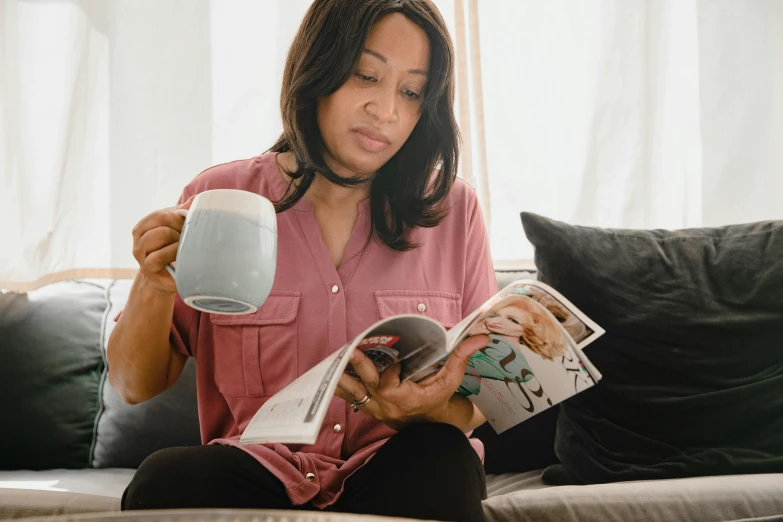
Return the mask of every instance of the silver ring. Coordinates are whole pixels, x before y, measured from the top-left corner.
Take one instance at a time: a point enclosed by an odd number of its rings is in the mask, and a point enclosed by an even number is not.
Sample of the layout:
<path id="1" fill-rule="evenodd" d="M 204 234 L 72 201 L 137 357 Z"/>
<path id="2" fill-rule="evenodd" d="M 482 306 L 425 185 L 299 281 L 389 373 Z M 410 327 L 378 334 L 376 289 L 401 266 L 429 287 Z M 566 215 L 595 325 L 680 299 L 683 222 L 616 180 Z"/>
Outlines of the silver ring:
<path id="1" fill-rule="evenodd" d="M 354 402 L 351 403 L 351 406 L 354 412 L 358 412 L 358 410 L 370 402 L 371 399 L 368 393 L 365 397 L 358 401 Z"/>

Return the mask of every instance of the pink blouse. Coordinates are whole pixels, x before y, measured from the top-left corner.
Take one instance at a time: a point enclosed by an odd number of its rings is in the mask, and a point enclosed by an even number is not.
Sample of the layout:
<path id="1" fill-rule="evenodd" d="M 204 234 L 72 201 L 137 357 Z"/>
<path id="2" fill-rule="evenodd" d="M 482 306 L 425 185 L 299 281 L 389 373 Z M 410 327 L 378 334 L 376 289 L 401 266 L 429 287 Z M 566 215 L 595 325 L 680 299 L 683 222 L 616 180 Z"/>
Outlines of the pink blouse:
<path id="1" fill-rule="evenodd" d="M 449 215 L 435 228 L 415 230 L 412 237 L 421 247 L 404 253 L 392 251 L 375 240 L 364 248 L 370 230 L 369 199 L 361 202 L 359 220 L 348 241 L 341 266 L 337 270 L 320 233 L 311 202 L 303 197 L 293 208 L 277 215 L 278 255 L 275 280 L 271 294 L 256 314 L 240 316 L 212 315 L 195 311 L 177 297 L 170 339 L 177 350 L 196 357 L 198 404 L 202 442 L 235 446 L 249 453 L 282 481 L 292 502 L 323 508 L 337 501 L 346 479 L 367 462 L 395 430 L 361 413 L 353 413 L 349 405 L 338 397 L 332 400 L 316 445 L 239 445 L 239 435 L 265 400 L 381 318 L 403 313 L 424 313 L 449 328 L 498 291 L 482 216 L 473 188 L 458 179 L 448 197 Z M 282 196 L 287 186 L 271 153 L 214 167 L 200 174 L 184 189 L 180 202 L 206 189 L 231 188 L 258 193 L 274 201 Z M 480 440 L 470 439 L 480 455 L 484 455 Z"/>

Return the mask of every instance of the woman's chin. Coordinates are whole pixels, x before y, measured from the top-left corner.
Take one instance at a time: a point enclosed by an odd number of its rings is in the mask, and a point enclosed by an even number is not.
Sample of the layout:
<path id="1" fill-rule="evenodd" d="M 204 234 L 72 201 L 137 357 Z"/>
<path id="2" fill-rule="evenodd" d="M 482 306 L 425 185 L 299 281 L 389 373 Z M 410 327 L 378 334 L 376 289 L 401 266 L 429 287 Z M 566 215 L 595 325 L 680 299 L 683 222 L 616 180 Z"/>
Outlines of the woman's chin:
<path id="1" fill-rule="evenodd" d="M 388 160 L 384 155 L 359 150 L 357 151 L 352 151 L 342 156 L 340 162 L 349 172 L 360 175 L 371 175 L 377 172 Z"/>

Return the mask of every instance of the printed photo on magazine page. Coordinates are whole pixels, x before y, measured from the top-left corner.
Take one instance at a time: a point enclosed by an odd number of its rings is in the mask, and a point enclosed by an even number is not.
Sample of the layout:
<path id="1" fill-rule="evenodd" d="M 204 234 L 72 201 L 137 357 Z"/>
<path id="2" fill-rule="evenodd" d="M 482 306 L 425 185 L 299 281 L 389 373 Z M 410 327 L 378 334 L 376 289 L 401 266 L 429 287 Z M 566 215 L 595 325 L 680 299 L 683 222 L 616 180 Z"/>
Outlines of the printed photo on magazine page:
<path id="1" fill-rule="evenodd" d="M 594 385 L 601 376 L 581 352 L 566 328 L 569 316 L 560 315 L 566 320 L 556 318 L 542 301 L 534 298 L 524 286 L 503 291 L 491 306 L 472 321 L 460 338 L 483 334 L 488 335 L 491 341 L 471 357 L 464 377 L 458 392 L 469 397 L 483 413 L 495 430 L 499 433 L 556 404 Z M 585 328 L 577 330 L 582 339 L 586 338 L 586 324 L 580 322 Z"/>

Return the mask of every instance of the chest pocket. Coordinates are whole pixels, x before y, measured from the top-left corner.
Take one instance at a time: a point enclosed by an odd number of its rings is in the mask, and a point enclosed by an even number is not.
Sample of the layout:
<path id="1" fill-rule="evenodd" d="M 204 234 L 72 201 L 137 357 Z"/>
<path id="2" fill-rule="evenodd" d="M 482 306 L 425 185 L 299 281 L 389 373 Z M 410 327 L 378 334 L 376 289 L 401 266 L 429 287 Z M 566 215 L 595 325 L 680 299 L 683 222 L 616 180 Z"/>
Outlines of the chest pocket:
<path id="1" fill-rule="evenodd" d="M 215 374 L 218 387 L 222 394 L 229 396 L 262 396 L 274 394 L 297 377 L 297 315 L 301 294 L 297 292 L 273 291 L 255 314 L 233 316 L 210 314 L 215 336 Z"/>
<path id="2" fill-rule="evenodd" d="M 462 318 L 461 295 L 436 291 L 404 290 L 382 290 L 374 293 L 378 311 L 378 318 L 381 319 L 396 315 L 405 314 L 423 315 L 433 318 L 448 329 L 457 324 Z"/>

